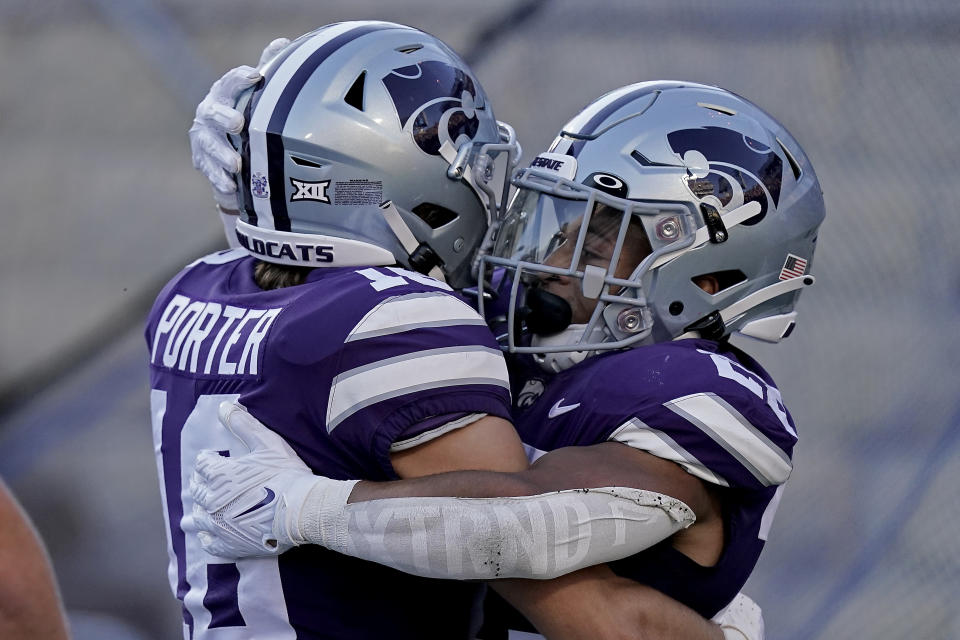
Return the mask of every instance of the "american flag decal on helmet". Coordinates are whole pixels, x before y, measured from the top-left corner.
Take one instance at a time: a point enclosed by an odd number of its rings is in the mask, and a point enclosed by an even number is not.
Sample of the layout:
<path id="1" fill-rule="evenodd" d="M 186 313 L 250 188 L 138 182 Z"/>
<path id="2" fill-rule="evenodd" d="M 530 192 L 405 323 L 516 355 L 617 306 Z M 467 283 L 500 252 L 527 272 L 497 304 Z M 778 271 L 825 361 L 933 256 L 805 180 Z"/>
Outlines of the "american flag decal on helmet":
<path id="1" fill-rule="evenodd" d="M 802 276 L 805 272 L 808 262 L 809 261 L 789 253 L 780 272 L 779 280 L 786 280 Z"/>

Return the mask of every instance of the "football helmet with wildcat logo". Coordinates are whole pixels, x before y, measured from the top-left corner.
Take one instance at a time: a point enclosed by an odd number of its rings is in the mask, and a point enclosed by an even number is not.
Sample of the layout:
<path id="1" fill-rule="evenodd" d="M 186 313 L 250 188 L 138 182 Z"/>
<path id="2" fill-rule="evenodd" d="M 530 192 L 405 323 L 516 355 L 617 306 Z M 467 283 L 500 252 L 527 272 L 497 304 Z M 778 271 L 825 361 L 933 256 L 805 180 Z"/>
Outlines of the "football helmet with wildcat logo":
<path id="1" fill-rule="evenodd" d="M 467 65 L 439 39 L 410 27 L 386 22 L 364 21 L 331 24 L 299 37 L 260 67 L 263 80 L 239 97 L 236 107 L 246 116 L 243 130 L 231 139 L 243 158 L 238 184 L 242 214 L 236 232 L 242 246 L 262 260 L 289 265 L 316 267 L 396 264 L 445 279 L 456 287 L 467 283 L 475 250 L 507 195 L 510 170 L 520 152 L 512 128 L 496 120 L 485 93 Z"/>
<path id="2" fill-rule="evenodd" d="M 821 189 L 808 157 L 785 128 L 760 108 L 730 91 L 694 83 L 658 81 L 625 86 L 595 100 L 564 127 L 548 151 L 513 178 L 518 189 L 503 220 L 492 227 L 481 258 L 481 288 L 495 281 L 501 294 L 510 293 L 505 341 L 510 351 L 536 354 L 547 369 L 560 371 L 594 352 L 686 337 L 722 339 L 735 332 L 774 343 L 789 335 L 796 318 L 794 307 L 802 288 L 814 282 L 810 270 L 818 229 L 825 215 Z"/>

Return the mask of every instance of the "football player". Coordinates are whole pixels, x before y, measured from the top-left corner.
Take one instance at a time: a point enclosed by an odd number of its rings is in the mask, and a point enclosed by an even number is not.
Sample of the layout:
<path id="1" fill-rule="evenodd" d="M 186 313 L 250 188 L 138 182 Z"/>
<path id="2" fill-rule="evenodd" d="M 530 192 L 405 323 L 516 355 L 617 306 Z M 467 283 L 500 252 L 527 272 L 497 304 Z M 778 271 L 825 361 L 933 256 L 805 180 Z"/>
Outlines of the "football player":
<path id="1" fill-rule="evenodd" d="M 797 432 L 776 385 L 758 362 L 728 342 L 732 332 L 775 344 L 790 334 L 796 323 L 795 305 L 802 290 L 815 282 L 810 270 L 819 227 L 825 216 L 822 192 L 810 161 L 791 134 L 768 114 L 744 98 L 714 87 L 682 82 L 652 82 L 626 86 L 601 97 L 568 123 L 549 149 L 515 178 L 519 190 L 504 221 L 491 231 L 496 240 L 480 267 L 509 294 L 503 340 L 515 356 L 510 361 L 515 423 L 532 459 L 571 445 L 596 454 L 570 466 L 582 470 L 582 486 L 590 486 L 593 469 L 627 450 L 673 463 L 700 482 L 711 504 L 695 525 L 648 550 L 609 565 L 614 573 L 651 585 L 708 617 L 716 613 L 742 588 L 758 560 L 789 474 Z"/>
<path id="2" fill-rule="evenodd" d="M 823 210 L 819 185 L 806 157 L 786 130 L 754 105 L 726 91 L 687 83 L 647 83 L 625 87 L 598 100 L 566 126 L 549 153 L 541 155 L 515 182 L 521 188 L 505 221 L 492 230 L 493 248 L 481 261 L 508 296 L 506 341 L 513 353 L 527 354 L 553 377 L 535 372 L 520 358 L 513 369 L 520 431 L 536 455 L 552 450 L 520 477 L 537 489 L 627 484 L 659 487 L 680 469 L 703 491 L 684 494 L 676 481 L 664 492 L 697 506 L 697 523 L 649 551 L 610 565 L 619 574 L 658 587 L 710 616 L 728 603 L 751 572 L 768 531 L 782 484 L 789 475 L 795 430 L 774 384 L 755 361 L 726 342 L 732 330 L 775 343 L 792 330 L 798 291 L 813 282 L 807 272 Z M 371 516 L 402 520 L 410 502 L 362 501 L 412 495 L 524 495 L 528 488 L 483 474 L 453 474 L 423 482 L 354 486 L 349 508 L 323 499 L 325 480 L 278 478 L 282 455 L 266 454 L 274 470 L 253 455 L 239 462 L 204 457 L 198 462 L 200 502 L 219 517 L 228 517 L 238 498 L 262 495 L 266 485 L 283 493 L 286 482 L 313 483 L 265 529 L 247 525 L 243 532 L 206 520 L 207 529 L 221 538 L 219 552 L 234 551 L 275 536 L 288 545 L 306 540 L 427 575 L 444 575 L 444 562 L 409 563 L 410 550 L 372 548 L 369 538 L 388 539 L 386 528 Z M 576 582 L 586 571 L 537 588 L 527 583 L 510 595 L 543 631 L 554 628 L 584 600 L 567 598 L 558 584 Z M 255 467 L 260 475 L 231 484 L 230 473 Z M 412 524 L 405 533 L 424 549 L 432 539 L 416 533 Z M 316 519 L 322 503 L 329 523 Z M 443 521 L 443 510 L 429 515 Z"/>
<path id="3" fill-rule="evenodd" d="M 518 151 L 511 128 L 497 121 L 471 70 L 444 43 L 418 30 L 382 21 L 331 24 L 269 51 L 258 73 L 223 81 L 205 105 L 233 123 L 241 176 L 234 197 L 226 185 L 217 201 L 225 214 L 240 210 L 234 231 L 239 247 L 202 258 L 182 271 L 161 291 L 149 316 L 146 336 L 150 354 L 154 440 L 168 526 L 171 588 L 182 603 L 186 638 L 468 638 L 474 635 L 481 585 L 422 578 L 309 545 L 279 556 L 228 561 L 204 551 L 188 483 L 196 455 L 204 449 L 235 457 L 248 449 L 214 418 L 221 402 L 242 400 L 253 414 L 277 427 L 290 449 L 315 471 L 339 480 L 343 502 L 354 479 L 391 480 L 460 469 L 518 471 L 528 466 L 520 441 L 509 420 L 509 386 L 504 359 L 484 320 L 450 290 L 468 284 L 474 253 L 509 186 L 494 179 L 498 159 L 510 166 Z M 689 509 L 679 501 L 628 488 L 584 495 L 573 490 L 531 499 L 531 503 L 601 514 L 612 505 L 622 505 L 628 515 L 601 518 L 596 541 L 586 540 L 585 552 L 567 558 L 563 526 L 547 533 L 548 561 L 558 573 L 615 559 L 649 546 L 645 527 L 633 524 L 639 514 L 658 523 L 667 536 L 690 522 Z M 264 500 L 230 516 L 259 519 L 277 496 L 267 492 Z M 206 144 L 199 123 L 191 135 L 195 152 Z M 616 548 L 601 543 L 621 531 L 626 543 Z M 491 513 L 497 501 L 479 502 L 479 508 Z M 237 159 L 226 152 L 216 161 L 228 165 Z"/>

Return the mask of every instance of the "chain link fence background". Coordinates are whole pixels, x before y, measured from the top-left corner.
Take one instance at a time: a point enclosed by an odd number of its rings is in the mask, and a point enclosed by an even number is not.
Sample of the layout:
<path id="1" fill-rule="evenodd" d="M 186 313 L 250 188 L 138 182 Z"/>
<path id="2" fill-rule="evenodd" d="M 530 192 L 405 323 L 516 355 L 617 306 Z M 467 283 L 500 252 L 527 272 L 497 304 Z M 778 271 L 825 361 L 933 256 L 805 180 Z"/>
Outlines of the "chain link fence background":
<path id="1" fill-rule="evenodd" d="M 960 138 L 956 132 L 960 101 L 960 7 L 950 0 L 856 0 L 768 3 L 757 0 L 583 3 L 570 0 L 465 2 L 430 0 L 337 2 L 189 0 L 0 0 L 0 180 L 4 227 L 0 245 L 0 472 L 26 505 L 49 547 L 78 638 L 156 639 L 179 637 L 179 611 L 167 587 L 165 542 L 150 434 L 145 350 L 139 332 L 149 304 L 163 282 L 191 259 L 223 243 L 206 183 L 191 167 L 186 132 L 194 107 L 213 80 L 229 67 L 257 61 L 261 47 L 278 35 L 295 36 L 314 26 L 345 19 L 385 19 L 412 24 L 441 37 L 469 59 L 501 118 L 516 126 L 528 161 L 572 114 L 609 88 L 644 79 L 679 79 L 718 84 L 756 101 L 785 123 L 813 159 L 829 207 L 814 265 L 818 284 L 804 295 L 798 331 L 779 347 L 741 341 L 776 377 L 801 433 L 795 468 L 762 560 L 746 590 L 764 607 L 769 639 L 960 639 L 960 545 L 957 534 L 960 469 L 960 227 L 955 197 Z"/>

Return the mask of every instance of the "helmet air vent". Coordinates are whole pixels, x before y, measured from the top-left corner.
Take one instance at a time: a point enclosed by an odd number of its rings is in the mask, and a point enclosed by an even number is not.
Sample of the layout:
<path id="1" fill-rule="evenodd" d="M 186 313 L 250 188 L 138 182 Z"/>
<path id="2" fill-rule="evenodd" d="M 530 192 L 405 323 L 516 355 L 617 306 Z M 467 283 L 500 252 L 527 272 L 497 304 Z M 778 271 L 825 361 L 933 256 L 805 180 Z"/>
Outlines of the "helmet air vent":
<path id="1" fill-rule="evenodd" d="M 403 54 L 409 54 L 419 50 L 423 48 L 423 44 L 412 44 L 414 45 L 409 45 L 397 48 L 396 51 Z"/>
<path id="2" fill-rule="evenodd" d="M 631 152 L 631 157 L 638 162 L 641 166 L 648 167 L 680 167 L 681 165 L 658 162 L 652 161 L 645 156 L 640 151 L 636 149 Z"/>
<path id="3" fill-rule="evenodd" d="M 366 71 L 363 71 L 356 79 L 344 97 L 344 102 L 360 111 L 364 110 L 363 100 L 364 96 L 364 90 Z"/>
<path id="4" fill-rule="evenodd" d="M 735 110 L 725 107 L 709 103 L 702 102 L 698 102 L 697 105 L 701 107 L 715 111 L 720 113 L 726 115 L 732 116 L 738 114 Z"/>
<path id="5" fill-rule="evenodd" d="M 717 289 L 714 295 L 733 287 L 747 280 L 746 275 L 740 269 L 727 270 L 698 275 L 690 279 L 695 285 L 700 279 L 711 277 L 716 280 L 717 285 Z"/>
<path id="6" fill-rule="evenodd" d="M 775 138 L 777 142 L 787 158 L 793 172 L 795 178 L 798 182 L 802 174 L 802 172 L 794 156 L 786 147 L 779 138 Z"/>
<path id="7" fill-rule="evenodd" d="M 316 168 L 318 169 L 324 166 L 313 161 L 297 156 L 291 155 L 290 157 L 293 162 L 298 165 L 311 168 Z"/>
<path id="8" fill-rule="evenodd" d="M 449 209 L 432 203 L 422 203 L 412 209 L 412 212 L 433 229 L 437 229 L 457 219 L 458 215 Z"/>
<path id="9" fill-rule="evenodd" d="M 788 326 L 786 330 L 784 332 L 782 336 L 782 339 L 789 337 L 792 333 L 796 326 L 796 322 L 791 322 Z"/>

